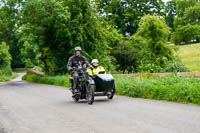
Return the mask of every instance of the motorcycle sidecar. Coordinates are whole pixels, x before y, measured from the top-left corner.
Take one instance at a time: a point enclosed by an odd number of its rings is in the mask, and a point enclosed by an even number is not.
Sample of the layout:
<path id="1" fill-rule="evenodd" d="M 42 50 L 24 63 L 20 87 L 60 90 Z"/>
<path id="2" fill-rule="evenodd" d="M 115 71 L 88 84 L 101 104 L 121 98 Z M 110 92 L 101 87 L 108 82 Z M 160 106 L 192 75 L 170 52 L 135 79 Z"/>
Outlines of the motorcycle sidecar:
<path id="1" fill-rule="evenodd" d="M 115 85 L 113 76 L 110 74 L 97 74 L 94 78 L 96 88 L 95 86 L 95 96 L 106 96 L 109 98 L 107 99 L 112 99 L 115 93 Z"/>

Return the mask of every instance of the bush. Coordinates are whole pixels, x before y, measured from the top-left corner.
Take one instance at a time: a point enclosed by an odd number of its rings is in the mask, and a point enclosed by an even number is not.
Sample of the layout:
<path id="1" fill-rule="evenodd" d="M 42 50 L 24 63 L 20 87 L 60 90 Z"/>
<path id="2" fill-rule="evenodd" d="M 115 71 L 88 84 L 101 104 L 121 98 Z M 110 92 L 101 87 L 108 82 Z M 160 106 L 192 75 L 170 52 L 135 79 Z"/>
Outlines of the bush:
<path id="1" fill-rule="evenodd" d="M 132 97 L 136 97 L 153 99 L 180 102 L 189 103 L 200 104 L 200 80 L 193 78 L 186 78 L 174 76 L 162 77 L 163 78 L 157 77 L 123 77 L 117 76 L 116 78 L 115 76 L 115 81 L 117 90 L 117 94 L 124 95 Z"/>
<path id="2" fill-rule="evenodd" d="M 119 65 L 117 69 L 123 71 L 124 74 L 125 72 L 126 71 L 131 72 L 135 72 L 137 67 L 138 54 L 138 50 L 132 46 L 131 47 L 130 41 L 126 40 L 122 40 L 119 44 L 114 47 L 111 53 L 111 55 L 115 57 L 117 65 L 118 63 Z"/>
<path id="3" fill-rule="evenodd" d="M 140 21 L 140 26 L 135 35 L 133 35 L 130 39 L 132 43 L 135 47 L 139 49 L 139 57 L 137 71 L 142 72 L 159 72 L 164 69 L 167 65 L 174 61 L 175 57 L 174 58 L 173 48 L 169 47 L 167 41 L 168 36 L 170 32 L 169 28 L 166 24 L 165 21 L 157 16 L 153 16 L 147 15 L 143 17 L 142 17 Z"/>
<path id="4" fill-rule="evenodd" d="M 10 54 L 9 53 L 9 46 L 7 46 L 5 42 L 2 42 L 0 45 L 0 76 L 3 75 L 12 75 L 11 65 L 11 61 L 12 59 Z"/>

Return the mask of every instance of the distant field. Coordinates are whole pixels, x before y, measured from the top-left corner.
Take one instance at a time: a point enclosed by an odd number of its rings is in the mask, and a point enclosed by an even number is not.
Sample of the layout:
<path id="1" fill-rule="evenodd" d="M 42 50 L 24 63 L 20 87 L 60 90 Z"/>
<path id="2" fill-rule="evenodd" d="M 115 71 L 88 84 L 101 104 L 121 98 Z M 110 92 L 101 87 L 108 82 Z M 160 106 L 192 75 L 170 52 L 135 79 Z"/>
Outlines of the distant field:
<path id="1" fill-rule="evenodd" d="M 182 62 L 185 66 L 189 68 L 190 71 L 196 72 L 200 72 L 200 43 L 196 44 L 194 44 L 188 45 L 178 46 L 179 50 L 178 51 L 178 55 L 180 58 Z"/>

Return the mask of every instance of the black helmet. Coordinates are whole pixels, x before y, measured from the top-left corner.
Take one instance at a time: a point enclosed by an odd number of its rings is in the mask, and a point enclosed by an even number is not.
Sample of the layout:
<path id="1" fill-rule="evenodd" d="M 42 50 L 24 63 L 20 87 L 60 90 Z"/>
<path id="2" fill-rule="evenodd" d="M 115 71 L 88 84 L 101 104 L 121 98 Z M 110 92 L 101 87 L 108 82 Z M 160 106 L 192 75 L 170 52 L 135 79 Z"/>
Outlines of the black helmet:
<path id="1" fill-rule="evenodd" d="M 75 52 L 78 51 L 82 51 L 81 47 L 77 46 L 79 47 L 75 47 Z"/>

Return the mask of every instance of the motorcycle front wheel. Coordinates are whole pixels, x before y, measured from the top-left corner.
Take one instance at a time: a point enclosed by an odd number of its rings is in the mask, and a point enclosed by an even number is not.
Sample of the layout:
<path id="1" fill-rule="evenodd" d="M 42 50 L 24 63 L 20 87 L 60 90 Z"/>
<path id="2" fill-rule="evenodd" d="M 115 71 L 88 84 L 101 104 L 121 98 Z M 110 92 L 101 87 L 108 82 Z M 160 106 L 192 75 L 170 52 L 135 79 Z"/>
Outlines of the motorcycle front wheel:
<path id="1" fill-rule="evenodd" d="M 79 96 L 75 96 L 74 98 L 73 96 L 73 100 L 76 102 L 78 102 L 80 98 Z"/>
<path id="2" fill-rule="evenodd" d="M 89 105 L 90 103 L 90 105 L 93 104 L 94 100 L 94 88 L 95 90 L 94 85 L 88 84 L 86 90 L 86 99 Z"/>

